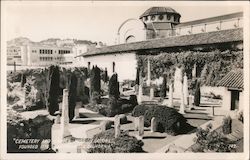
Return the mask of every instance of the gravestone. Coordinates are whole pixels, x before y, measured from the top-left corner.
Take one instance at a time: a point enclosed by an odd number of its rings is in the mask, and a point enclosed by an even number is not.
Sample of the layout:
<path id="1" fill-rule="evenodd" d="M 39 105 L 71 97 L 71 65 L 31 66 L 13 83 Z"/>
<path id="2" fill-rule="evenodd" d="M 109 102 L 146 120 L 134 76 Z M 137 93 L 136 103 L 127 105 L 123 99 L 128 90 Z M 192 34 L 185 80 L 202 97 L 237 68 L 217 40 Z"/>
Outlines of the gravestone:
<path id="1" fill-rule="evenodd" d="M 182 85 L 182 68 L 176 67 L 174 78 L 174 91 L 173 96 L 176 98 L 181 98 L 181 93 L 183 88 Z"/>
<path id="2" fill-rule="evenodd" d="M 196 78 L 196 63 L 195 63 L 193 68 L 192 71 L 192 77 L 195 78 Z"/>
<path id="3" fill-rule="evenodd" d="M 151 132 L 156 132 L 157 130 L 157 121 L 154 116 L 151 120 Z"/>
<path id="4" fill-rule="evenodd" d="M 67 89 L 64 89 L 63 92 L 62 108 L 62 113 L 60 127 L 61 131 L 60 135 L 61 133 L 61 137 L 62 143 L 64 142 L 64 138 L 67 137 L 69 137 L 71 135 L 68 128 L 69 123 L 68 108 L 68 94 L 69 94 Z"/>
<path id="5" fill-rule="evenodd" d="M 139 136 L 139 137 L 143 138 L 142 137 L 144 133 L 144 116 L 139 116 L 138 128 Z"/>
<path id="6" fill-rule="evenodd" d="M 138 95 L 138 99 L 136 100 L 138 100 L 138 104 L 141 104 L 142 102 L 142 95 L 143 97 L 142 88 L 142 84 L 140 84 L 139 87 Z"/>
<path id="7" fill-rule="evenodd" d="M 187 77 L 185 72 L 184 74 L 183 83 L 183 87 L 184 101 L 185 106 L 189 105 L 188 104 L 188 99 L 189 95 L 188 88 L 188 82 Z"/>
<path id="8" fill-rule="evenodd" d="M 138 131 L 139 121 L 139 117 L 135 117 L 134 122 L 135 127 L 135 131 Z"/>
<path id="9" fill-rule="evenodd" d="M 120 118 L 118 114 L 117 116 L 116 114 L 114 123 L 115 127 L 115 138 L 118 138 L 119 137 L 121 132 L 120 125 Z"/>
<path id="10" fill-rule="evenodd" d="M 171 107 L 173 107 L 173 85 L 171 82 L 169 85 L 169 102 L 168 106 Z"/>
<path id="11" fill-rule="evenodd" d="M 106 131 L 106 123 L 107 122 L 103 121 L 100 123 L 100 127 L 101 131 L 102 132 Z"/>
<path id="12" fill-rule="evenodd" d="M 75 108 L 75 115 L 74 113 L 75 117 L 75 118 L 79 118 L 80 117 L 79 110 L 81 108 Z"/>
<path id="13" fill-rule="evenodd" d="M 154 96 L 154 88 L 152 87 L 150 87 L 150 100 L 153 100 Z"/>

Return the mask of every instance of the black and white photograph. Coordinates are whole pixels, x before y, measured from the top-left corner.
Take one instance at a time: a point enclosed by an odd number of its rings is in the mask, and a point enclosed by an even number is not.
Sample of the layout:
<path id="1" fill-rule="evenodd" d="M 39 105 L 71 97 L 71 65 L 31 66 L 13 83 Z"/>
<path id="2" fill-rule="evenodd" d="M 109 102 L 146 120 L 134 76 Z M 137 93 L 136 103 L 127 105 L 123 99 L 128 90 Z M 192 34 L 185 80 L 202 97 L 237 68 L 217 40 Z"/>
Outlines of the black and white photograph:
<path id="1" fill-rule="evenodd" d="M 155 1 L 35 1 L 1 1 L 1 8 L 1 155 L 1 159 L 74 159 L 81 158 L 86 159 L 90 156 L 99 159 L 107 158 L 118 159 L 154 159 L 179 159 L 231 159 L 244 160 L 249 159 L 249 10 L 249 2 L 205 2 L 185 1 L 181 2 Z"/>

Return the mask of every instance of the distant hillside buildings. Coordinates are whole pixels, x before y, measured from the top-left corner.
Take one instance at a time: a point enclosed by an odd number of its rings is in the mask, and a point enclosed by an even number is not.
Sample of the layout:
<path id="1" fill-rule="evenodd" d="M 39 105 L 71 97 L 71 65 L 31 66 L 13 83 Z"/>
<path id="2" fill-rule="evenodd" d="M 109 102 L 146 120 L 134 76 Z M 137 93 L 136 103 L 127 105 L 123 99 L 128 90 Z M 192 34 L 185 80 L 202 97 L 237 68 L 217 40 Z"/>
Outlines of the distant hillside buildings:
<path id="1" fill-rule="evenodd" d="M 81 57 L 75 58 L 75 57 L 96 47 L 97 44 L 89 41 L 81 40 L 67 39 L 63 40 L 57 39 L 50 39 L 39 42 L 33 42 L 26 38 L 17 38 L 11 41 L 7 42 L 7 65 L 11 65 L 15 64 L 21 66 L 39 66 L 60 65 L 64 65 L 68 66 L 75 65 L 73 66 L 80 65 Z"/>

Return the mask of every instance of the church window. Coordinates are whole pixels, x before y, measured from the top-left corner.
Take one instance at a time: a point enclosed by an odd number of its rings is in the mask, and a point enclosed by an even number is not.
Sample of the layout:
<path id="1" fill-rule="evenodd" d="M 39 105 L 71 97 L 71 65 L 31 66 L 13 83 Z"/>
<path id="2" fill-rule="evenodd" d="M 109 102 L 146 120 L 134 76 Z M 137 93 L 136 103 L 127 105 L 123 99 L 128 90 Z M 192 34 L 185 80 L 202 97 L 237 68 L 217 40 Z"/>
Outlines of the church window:
<path id="1" fill-rule="evenodd" d="M 153 14 L 151 17 L 152 22 L 154 19 L 155 21 L 155 16 Z"/>
<path id="2" fill-rule="evenodd" d="M 170 20 L 171 18 L 172 17 L 168 14 L 167 16 L 167 20 Z"/>

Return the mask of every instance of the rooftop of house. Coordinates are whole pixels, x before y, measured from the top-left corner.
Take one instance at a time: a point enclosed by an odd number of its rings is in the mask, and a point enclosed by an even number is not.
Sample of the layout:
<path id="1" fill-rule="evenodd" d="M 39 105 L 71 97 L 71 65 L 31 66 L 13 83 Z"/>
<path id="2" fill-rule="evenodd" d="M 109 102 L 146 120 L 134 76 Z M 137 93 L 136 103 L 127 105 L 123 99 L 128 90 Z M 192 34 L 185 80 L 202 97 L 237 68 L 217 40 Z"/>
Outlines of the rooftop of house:
<path id="1" fill-rule="evenodd" d="M 98 55 L 105 54 L 119 53 L 124 52 L 134 51 L 145 50 L 154 49 L 167 48 L 174 47 L 193 46 L 197 45 L 216 44 L 221 43 L 232 42 L 243 41 L 243 29 L 241 28 L 236 28 L 238 29 L 233 29 L 225 30 L 210 32 L 195 34 L 188 35 L 176 36 L 165 38 L 148 40 L 137 42 L 121 44 L 117 45 L 107 46 L 99 48 L 96 48 L 78 56 L 83 56 L 85 57 Z"/>
<path id="2" fill-rule="evenodd" d="M 242 89 L 244 88 L 243 75 L 243 70 L 241 69 L 236 69 L 231 71 L 222 78 L 217 84 L 217 86 L 221 86 L 226 87 L 230 89 Z"/>

